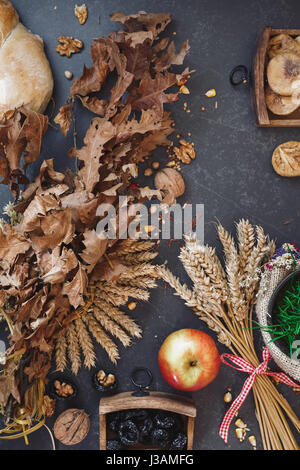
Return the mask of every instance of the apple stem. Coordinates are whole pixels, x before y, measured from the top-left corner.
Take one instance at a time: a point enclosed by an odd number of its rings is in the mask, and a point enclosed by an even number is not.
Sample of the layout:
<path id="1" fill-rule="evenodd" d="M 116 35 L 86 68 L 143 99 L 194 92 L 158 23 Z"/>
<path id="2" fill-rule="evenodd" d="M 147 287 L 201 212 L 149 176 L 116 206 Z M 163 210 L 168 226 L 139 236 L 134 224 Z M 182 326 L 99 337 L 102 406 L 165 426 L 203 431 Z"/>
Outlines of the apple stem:
<path id="1" fill-rule="evenodd" d="M 197 361 L 195 360 L 193 361 L 189 364 L 193 367 L 197 365 Z"/>

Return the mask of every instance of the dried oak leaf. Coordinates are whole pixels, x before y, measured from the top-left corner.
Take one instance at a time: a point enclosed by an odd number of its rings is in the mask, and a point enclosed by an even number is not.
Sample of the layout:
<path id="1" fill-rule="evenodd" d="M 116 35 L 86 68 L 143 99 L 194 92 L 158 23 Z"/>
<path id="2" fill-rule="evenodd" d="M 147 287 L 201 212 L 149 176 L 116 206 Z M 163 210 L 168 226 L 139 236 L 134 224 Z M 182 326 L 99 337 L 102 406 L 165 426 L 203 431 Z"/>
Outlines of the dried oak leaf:
<path id="1" fill-rule="evenodd" d="M 65 106 L 60 107 L 59 112 L 54 119 L 54 122 L 60 126 L 61 131 L 64 136 L 66 136 L 70 128 L 71 124 L 72 117 L 71 116 L 71 108 L 70 104 L 63 105 Z"/>
<path id="2" fill-rule="evenodd" d="M 38 231 L 30 232 L 30 236 L 33 248 L 38 252 L 48 248 L 53 249 L 62 243 L 67 244 L 71 242 L 74 236 L 75 230 L 72 221 L 72 215 L 70 209 L 66 208 L 66 209 L 56 212 L 48 214 L 41 219 L 40 226 L 41 234 Z"/>
<path id="3" fill-rule="evenodd" d="M 61 253 L 60 247 L 55 247 L 51 252 L 47 251 L 41 254 L 39 260 L 39 266 L 41 269 L 43 274 L 42 278 L 45 283 L 50 283 L 52 284 L 64 282 L 68 273 L 72 270 L 76 268 L 78 264 L 78 260 L 75 254 L 72 249 L 68 249 L 64 246 Z"/>
<path id="4" fill-rule="evenodd" d="M 6 223 L 4 231 L 0 230 L 0 259 L 4 260 L 11 266 L 12 266 L 17 256 L 28 251 L 31 246 L 30 241 L 25 238 L 24 236 L 17 232 L 17 230 L 12 226 Z"/>
<path id="5" fill-rule="evenodd" d="M 14 111 L 7 120 L 5 117 L 0 123 L 0 156 L 1 154 L 0 174 L 5 179 L 0 183 L 7 184 L 10 182 L 12 173 L 18 172 L 22 155 L 24 152 L 24 167 L 33 162 L 40 156 L 41 148 L 42 138 L 46 131 L 48 126 L 48 117 L 23 107 Z"/>
<path id="6" fill-rule="evenodd" d="M 149 72 L 146 72 L 141 80 L 138 88 L 132 90 L 132 96 L 128 98 L 128 103 L 132 104 L 132 108 L 139 111 L 151 109 L 154 110 L 162 116 L 164 111 L 163 107 L 164 103 L 168 103 L 176 101 L 178 98 L 178 93 L 170 94 L 166 94 L 163 92 L 169 88 L 177 82 L 176 75 L 168 72 L 155 74 L 154 79 Z"/>
<path id="7" fill-rule="evenodd" d="M 105 115 L 107 108 L 108 104 L 108 100 L 101 100 L 94 96 L 92 97 L 87 96 L 81 97 L 83 96 L 78 95 L 83 106 L 90 110 L 92 112 L 98 115 L 103 117 Z"/>
<path id="8" fill-rule="evenodd" d="M 62 293 L 63 295 L 67 295 L 70 303 L 74 308 L 76 308 L 84 303 L 83 295 L 85 294 L 88 282 L 88 278 L 85 269 L 80 265 L 77 272 L 74 277 L 70 282 L 66 282 L 63 286 Z"/>
<path id="9" fill-rule="evenodd" d="M 85 96 L 90 93 L 100 91 L 106 79 L 109 72 L 108 64 L 104 61 L 98 62 L 98 61 L 89 68 L 85 66 L 84 67 L 82 75 L 78 81 L 75 77 L 70 92 L 70 96 L 78 95 Z"/>
<path id="10" fill-rule="evenodd" d="M 153 52 L 151 46 L 147 43 L 138 44 L 134 46 L 131 44 L 126 43 L 122 45 L 122 49 L 123 53 L 126 57 L 127 61 L 126 70 L 135 76 L 133 77 L 137 80 L 140 80 L 146 72 L 148 72 L 150 67 L 150 63 L 152 56 Z"/>
<path id="11" fill-rule="evenodd" d="M 81 252 L 79 254 L 83 261 L 89 265 L 87 271 L 90 272 L 99 261 L 105 252 L 108 244 L 108 240 L 100 238 L 95 230 L 86 230 L 84 233 L 84 238 L 83 242 L 86 248 Z"/>
<path id="12" fill-rule="evenodd" d="M 41 195 L 36 195 L 30 203 L 24 213 L 20 224 L 19 231 L 23 233 L 32 231 L 40 227 L 41 219 L 47 215 L 47 213 L 53 210 L 60 210 L 60 205 L 57 198 L 52 194 L 43 194 Z"/>
<path id="13" fill-rule="evenodd" d="M 71 54 L 80 52 L 83 46 L 83 42 L 81 40 L 71 37 L 64 36 L 60 36 L 59 35 L 58 40 L 60 44 L 57 45 L 56 50 L 61 56 L 66 56 L 70 58 Z"/>
<path id="14" fill-rule="evenodd" d="M 74 9 L 75 15 L 77 18 L 80 24 L 82 25 L 86 22 L 88 15 L 88 13 L 87 8 L 85 4 L 83 4 L 79 6 L 76 4 Z"/>
<path id="15" fill-rule="evenodd" d="M 129 32 L 141 31 L 145 30 L 150 31 L 153 35 L 154 39 L 162 32 L 171 21 L 171 15 L 167 13 L 148 13 L 144 11 L 140 11 L 136 14 L 130 15 L 126 15 L 120 12 L 117 12 L 110 15 L 111 20 L 119 23 L 125 26 L 126 30 Z"/>
<path id="16" fill-rule="evenodd" d="M 20 396 L 18 388 L 18 384 L 16 378 L 16 373 L 18 368 L 18 364 L 11 358 L 6 364 L 5 371 L 6 371 L 5 375 L 1 373 L 0 380 L 0 400 L 1 404 L 5 406 L 10 395 L 11 395 L 20 403 Z"/>
<path id="17" fill-rule="evenodd" d="M 182 65 L 184 61 L 185 57 L 188 52 L 190 48 L 188 41 L 185 41 L 181 47 L 179 53 L 177 53 L 174 42 L 171 42 L 166 52 L 162 53 L 158 60 L 157 60 L 155 64 L 154 69 L 159 72 L 167 70 L 171 65 Z"/>

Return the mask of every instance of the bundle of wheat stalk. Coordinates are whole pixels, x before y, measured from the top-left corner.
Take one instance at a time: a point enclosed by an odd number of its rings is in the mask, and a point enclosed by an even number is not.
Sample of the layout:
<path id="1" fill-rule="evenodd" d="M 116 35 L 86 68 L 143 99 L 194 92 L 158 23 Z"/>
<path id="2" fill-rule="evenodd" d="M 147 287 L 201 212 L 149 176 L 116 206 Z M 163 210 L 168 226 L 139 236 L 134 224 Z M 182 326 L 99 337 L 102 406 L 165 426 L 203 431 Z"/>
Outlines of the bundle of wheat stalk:
<path id="1" fill-rule="evenodd" d="M 104 280 L 90 282 L 85 305 L 77 309 L 75 319 L 66 329 L 63 335 L 59 337 L 56 343 L 55 357 L 57 370 L 64 371 L 67 366 L 67 354 L 70 361 L 72 371 L 76 376 L 82 364 L 81 351 L 83 356 L 83 365 L 89 369 L 96 365 L 96 356 L 92 339 L 99 343 L 106 352 L 110 360 L 115 364 L 120 357 L 118 347 L 113 338 L 117 339 L 125 347 L 129 347 L 133 338 L 141 338 L 142 331 L 139 325 L 119 308 L 127 303 L 130 298 L 145 301 L 149 299 L 149 289 L 156 287 L 156 278 L 155 267 L 149 262 L 157 256 L 158 252 L 153 250 L 155 245 L 151 240 L 137 241 L 128 239 L 115 249 L 114 254 L 118 260 L 118 265 L 122 267 L 121 273 L 115 275 L 116 279 L 108 281 Z M 112 270 L 117 268 L 111 264 Z"/>
<path id="2" fill-rule="evenodd" d="M 256 368 L 260 363 L 254 347 L 253 331 L 251 327 L 253 310 L 256 298 L 260 278 L 259 274 L 264 263 L 271 258 L 275 250 L 275 243 L 268 238 L 261 227 L 254 227 L 246 220 L 241 220 L 237 225 L 238 249 L 232 235 L 225 230 L 221 224 L 217 225 L 218 236 L 223 246 L 225 255 L 225 271 L 214 249 L 209 246 L 201 245 L 193 235 L 185 238 L 185 245 L 181 250 L 180 258 L 186 271 L 193 283 L 192 291 L 177 278 L 164 266 L 157 267 L 157 274 L 175 290 L 175 294 L 184 299 L 187 306 L 191 307 L 194 311 L 217 335 L 219 341 L 227 346 L 234 354 L 242 357 Z M 258 375 L 255 380 L 253 388 L 257 419 L 259 423 L 264 450 L 297 450 L 298 446 L 289 426 L 287 417 L 300 433 L 300 421 L 286 400 L 279 392 L 270 378 L 265 375 Z"/>

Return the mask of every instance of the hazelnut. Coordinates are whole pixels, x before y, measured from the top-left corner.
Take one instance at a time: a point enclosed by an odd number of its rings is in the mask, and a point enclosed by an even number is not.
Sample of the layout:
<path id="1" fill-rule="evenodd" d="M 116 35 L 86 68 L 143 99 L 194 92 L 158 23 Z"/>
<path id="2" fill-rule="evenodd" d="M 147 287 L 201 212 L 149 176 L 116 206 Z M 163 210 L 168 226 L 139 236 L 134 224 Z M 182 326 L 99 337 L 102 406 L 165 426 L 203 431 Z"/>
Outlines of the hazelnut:
<path id="1" fill-rule="evenodd" d="M 145 176 L 151 176 L 153 172 L 151 168 L 147 168 L 146 170 L 145 168 L 144 175 Z"/>
<path id="2" fill-rule="evenodd" d="M 159 168 L 160 164 L 159 162 L 153 162 L 152 165 L 153 169 L 157 170 Z"/>

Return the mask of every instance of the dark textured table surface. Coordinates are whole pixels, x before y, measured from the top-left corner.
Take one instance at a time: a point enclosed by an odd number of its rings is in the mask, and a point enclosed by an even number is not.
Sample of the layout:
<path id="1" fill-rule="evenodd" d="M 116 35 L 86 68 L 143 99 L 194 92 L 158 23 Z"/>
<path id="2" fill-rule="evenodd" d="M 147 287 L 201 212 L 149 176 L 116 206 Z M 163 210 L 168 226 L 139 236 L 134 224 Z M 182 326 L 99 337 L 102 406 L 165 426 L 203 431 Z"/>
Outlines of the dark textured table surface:
<path id="1" fill-rule="evenodd" d="M 119 27 L 110 21 L 109 14 L 115 10 L 133 14 L 139 10 L 172 12 L 173 20 L 167 31 L 177 31 L 175 38 L 177 45 L 189 38 L 191 49 L 185 64 L 197 70 L 188 84 L 192 94 L 171 107 L 177 130 L 186 134 L 191 132 L 197 154 L 196 161 L 182 170 L 188 187 L 182 201 L 205 204 L 205 242 L 214 245 L 218 244 L 213 223 L 217 218 L 230 230 L 234 230 L 234 222 L 243 217 L 263 226 L 265 230 L 280 243 L 288 240 L 300 244 L 300 207 L 298 203 L 300 192 L 300 178 L 284 179 L 275 174 L 271 165 L 272 150 L 281 142 L 300 139 L 300 130 L 296 128 L 278 129 L 259 129 L 255 126 L 248 87 L 233 89 L 228 80 L 230 69 L 241 63 L 249 66 L 254 52 L 257 35 L 267 24 L 276 28 L 300 28 L 300 4 L 298 0 L 155 0 L 84 0 L 88 7 L 89 17 L 85 25 L 81 27 L 73 13 L 75 0 L 15 0 L 14 4 L 25 26 L 43 37 L 55 80 L 54 96 L 56 111 L 66 100 L 70 84 L 63 75 L 68 68 L 79 78 L 84 63 L 90 65 L 89 48 L 94 37 L 104 36 Z M 172 291 L 161 286 L 153 291 L 149 303 L 139 304 L 133 314 L 144 329 L 143 339 L 135 342 L 131 348 L 121 351 L 122 357 L 116 368 L 111 366 L 102 348 L 97 348 L 98 365 L 116 372 L 120 384 L 120 391 L 131 391 L 130 372 L 134 366 L 147 366 L 154 372 L 153 390 L 172 391 L 160 375 L 157 363 L 157 353 L 164 338 L 173 331 L 182 328 L 207 329 Z M 228 385 L 238 394 L 245 379 L 243 374 L 222 366 L 217 379 L 205 389 L 191 394 L 197 405 L 198 412 L 194 449 L 248 449 L 248 441 L 240 445 L 231 429 L 229 445 L 225 445 L 218 436 L 218 428 L 224 412 L 223 393 Z M 100 396 L 91 385 L 91 372 L 83 369 L 75 380 L 79 388 L 78 397 L 69 403 L 70 407 L 84 408 L 91 417 L 91 429 L 87 438 L 79 445 L 67 447 L 57 442 L 57 449 L 99 449 L 98 405 Z M 66 153 L 72 145 L 72 136 L 65 138 L 54 127 L 50 127 L 44 140 L 42 156 L 29 170 L 30 179 L 34 177 L 43 158 L 54 158 L 57 170 L 63 170 L 72 164 Z M 75 36 L 84 41 L 84 50 L 70 59 L 59 56 L 55 51 L 58 35 Z M 168 259 L 171 268 L 185 280 L 184 273 L 177 259 L 179 246 L 169 248 L 162 242 L 159 260 Z M 250 394 L 240 413 L 258 439 L 258 448 L 262 448 L 254 412 L 253 400 Z M 30 435 L 30 449 L 48 449 L 52 446 L 46 428 Z M 78 118 L 79 139 L 83 137 L 91 117 L 83 111 Z M 0 441 L 0 449 L 25 449 L 24 439 L 12 441 Z M 291 391 L 280 385 L 281 389 L 299 415 L 299 398 Z M 3 205 L 12 198 L 7 188 L 0 185 L 0 200 Z M 216 88 L 217 98 L 209 101 L 203 94 L 210 88 Z M 188 101 L 191 111 L 190 115 L 183 112 L 183 101 Z M 55 417 L 65 408 L 61 401 L 57 406 Z M 164 159 L 164 153 L 160 152 L 158 158 Z M 220 353 L 226 350 L 218 345 Z M 259 349 L 261 345 L 259 337 L 257 343 Z M 48 420 L 51 427 L 54 421 Z"/>

